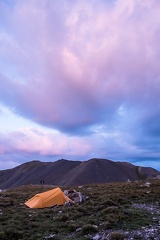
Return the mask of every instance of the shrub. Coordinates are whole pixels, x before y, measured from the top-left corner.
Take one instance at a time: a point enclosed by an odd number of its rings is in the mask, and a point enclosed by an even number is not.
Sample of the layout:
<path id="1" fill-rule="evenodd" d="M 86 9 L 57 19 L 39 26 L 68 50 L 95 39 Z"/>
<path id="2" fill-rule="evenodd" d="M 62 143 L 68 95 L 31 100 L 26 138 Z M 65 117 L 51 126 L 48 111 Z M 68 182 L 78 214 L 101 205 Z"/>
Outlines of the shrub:
<path id="1" fill-rule="evenodd" d="M 104 208 L 101 212 L 105 214 L 112 213 L 118 213 L 119 211 L 119 209 L 115 206 L 109 206 L 111 207 Z"/>
<path id="2" fill-rule="evenodd" d="M 59 221 L 64 222 L 66 222 L 68 220 L 69 216 L 68 214 L 63 214 L 59 216 Z"/>
<path id="3" fill-rule="evenodd" d="M 21 239 L 22 235 L 22 233 L 17 231 L 13 229 L 12 229 L 5 231 L 5 232 L 4 236 L 7 237 L 3 239 L 8 239 L 17 240 Z"/>
<path id="4" fill-rule="evenodd" d="M 117 203 L 114 201 L 110 199 L 107 200 L 102 203 L 104 206 L 117 206 Z"/>
<path id="5" fill-rule="evenodd" d="M 109 239 L 112 240 L 124 240 L 125 238 L 125 234 L 123 233 L 117 232 L 113 232 L 109 234 Z"/>
<path id="6" fill-rule="evenodd" d="M 97 227 L 93 225 L 87 224 L 88 225 L 84 225 L 81 230 L 81 234 L 84 235 L 95 233 L 97 232 Z"/>
<path id="7" fill-rule="evenodd" d="M 2 231 L 0 231 L 0 239 L 5 239 L 3 240 L 7 239 L 5 233 Z"/>

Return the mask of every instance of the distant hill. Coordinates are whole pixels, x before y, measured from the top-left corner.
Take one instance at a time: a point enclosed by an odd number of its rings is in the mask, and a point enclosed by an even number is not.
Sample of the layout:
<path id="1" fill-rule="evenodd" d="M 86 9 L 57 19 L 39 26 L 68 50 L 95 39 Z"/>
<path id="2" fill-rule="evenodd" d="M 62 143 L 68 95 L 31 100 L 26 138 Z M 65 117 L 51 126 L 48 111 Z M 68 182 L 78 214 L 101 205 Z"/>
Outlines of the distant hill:
<path id="1" fill-rule="evenodd" d="M 4 189 L 22 185 L 35 184 L 39 184 L 44 181 L 44 184 L 63 186 L 71 186 L 101 183 L 114 182 L 124 182 L 129 180 L 131 181 L 140 180 L 157 177 L 160 173 L 160 172 L 150 167 L 142 167 L 136 166 L 130 163 L 124 162 L 115 162 L 110 160 L 94 158 L 87 161 L 72 161 L 63 159 L 53 162 L 47 162 L 33 161 L 25 163 L 14 168 L 13 169 L 3 170 L 0 171 L 0 189 Z"/>

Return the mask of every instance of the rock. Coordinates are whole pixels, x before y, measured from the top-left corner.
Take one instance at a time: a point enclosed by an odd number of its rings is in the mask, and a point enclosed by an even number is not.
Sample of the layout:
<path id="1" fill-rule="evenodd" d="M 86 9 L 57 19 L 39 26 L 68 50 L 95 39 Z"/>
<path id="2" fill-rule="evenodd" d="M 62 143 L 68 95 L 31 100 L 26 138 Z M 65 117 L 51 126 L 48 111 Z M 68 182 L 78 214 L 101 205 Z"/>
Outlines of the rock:
<path id="1" fill-rule="evenodd" d="M 93 238 L 93 240 L 100 240 L 101 236 L 98 234 L 96 234 Z"/>
<path id="2" fill-rule="evenodd" d="M 50 239 L 55 237 L 55 234 L 50 234 L 50 235 L 45 237 L 45 239 Z"/>
<path id="3" fill-rule="evenodd" d="M 82 228 L 77 228 L 76 231 L 77 232 L 81 231 Z"/>

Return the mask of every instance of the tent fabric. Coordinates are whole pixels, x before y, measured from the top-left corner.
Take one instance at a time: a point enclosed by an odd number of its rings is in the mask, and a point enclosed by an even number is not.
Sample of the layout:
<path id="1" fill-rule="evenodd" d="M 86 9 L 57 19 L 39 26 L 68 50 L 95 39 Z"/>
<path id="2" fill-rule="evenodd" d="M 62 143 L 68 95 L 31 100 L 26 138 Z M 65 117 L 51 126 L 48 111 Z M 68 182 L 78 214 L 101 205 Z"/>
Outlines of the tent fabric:
<path id="1" fill-rule="evenodd" d="M 51 207 L 57 205 L 62 205 L 66 203 L 67 202 L 72 202 L 72 200 L 65 195 L 60 188 L 56 188 L 42 193 L 37 194 L 33 197 L 24 203 L 27 206 L 31 208 L 40 208 Z"/>

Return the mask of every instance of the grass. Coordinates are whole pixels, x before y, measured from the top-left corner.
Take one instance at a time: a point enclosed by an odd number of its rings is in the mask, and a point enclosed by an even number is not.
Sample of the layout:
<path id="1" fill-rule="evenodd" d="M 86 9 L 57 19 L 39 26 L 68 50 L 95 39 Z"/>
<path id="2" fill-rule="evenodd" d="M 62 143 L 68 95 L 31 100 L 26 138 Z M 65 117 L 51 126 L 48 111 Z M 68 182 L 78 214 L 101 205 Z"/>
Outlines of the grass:
<path id="1" fill-rule="evenodd" d="M 152 180 L 149 188 L 143 186 L 143 182 L 119 183 L 115 183 L 83 186 L 80 190 L 76 187 L 73 188 L 79 191 L 79 190 L 86 195 L 87 199 L 86 202 L 79 205 L 67 206 L 62 206 L 53 208 L 37 209 L 31 209 L 25 206 L 24 202 L 33 196 L 37 193 L 49 190 L 53 188 L 52 186 L 41 186 L 35 185 L 23 186 L 12 189 L 9 189 L 0 193 L 0 239 L 7 240 L 16 240 L 53 239 L 58 240 L 63 239 L 82 240 L 93 239 L 90 237 L 98 232 L 109 229 L 116 230 L 122 229 L 128 231 L 137 229 L 152 223 L 153 215 L 147 211 L 133 208 L 133 203 L 160 204 L 160 180 Z M 117 235 L 112 234 L 112 239 L 116 239 Z M 123 237 L 119 233 L 119 240 Z"/>

